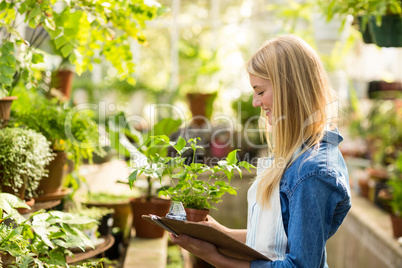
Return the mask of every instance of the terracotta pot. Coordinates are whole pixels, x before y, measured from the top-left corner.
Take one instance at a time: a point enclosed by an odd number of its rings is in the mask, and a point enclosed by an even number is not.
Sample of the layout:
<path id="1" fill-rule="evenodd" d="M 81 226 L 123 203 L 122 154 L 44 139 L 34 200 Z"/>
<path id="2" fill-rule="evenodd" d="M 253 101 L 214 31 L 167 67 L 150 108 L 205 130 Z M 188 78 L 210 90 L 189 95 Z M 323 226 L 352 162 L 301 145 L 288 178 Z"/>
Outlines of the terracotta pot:
<path id="1" fill-rule="evenodd" d="M 35 203 L 35 199 L 33 198 L 29 198 L 31 199 L 25 200 L 25 202 L 28 206 L 32 208 L 33 207 Z M 21 214 L 25 214 L 30 212 L 31 210 L 27 208 L 17 208 L 17 211 Z"/>
<path id="2" fill-rule="evenodd" d="M 194 125 L 199 127 L 209 122 L 206 122 L 209 120 L 212 113 L 212 105 L 217 95 L 216 93 L 207 94 L 193 93 L 189 93 L 188 92 L 187 97 L 189 103 L 189 107 L 193 117 L 192 122 Z"/>
<path id="3" fill-rule="evenodd" d="M 73 80 L 74 76 L 74 72 L 70 70 L 66 69 L 62 69 L 64 70 L 59 70 L 54 74 L 52 82 L 52 85 L 60 91 L 62 92 L 64 96 L 68 99 L 70 99 L 72 87 Z"/>
<path id="4" fill-rule="evenodd" d="M 384 169 L 381 169 L 369 167 L 367 168 L 366 169 L 367 173 L 372 179 L 377 180 L 388 180 L 390 176 L 389 176 L 388 172 Z"/>
<path id="5" fill-rule="evenodd" d="M 147 238 L 159 238 L 163 237 L 164 233 L 164 229 L 156 225 L 150 223 L 143 219 L 142 220 L 142 215 L 147 215 L 152 214 L 163 217 L 168 213 L 170 208 L 171 200 L 169 200 L 158 198 L 152 198 L 150 202 L 147 202 L 145 198 L 134 198 L 129 200 L 131 205 L 133 216 L 133 226 L 135 229 L 136 237 Z"/>
<path id="6" fill-rule="evenodd" d="M 206 220 L 207 215 L 209 214 L 209 210 L 194 209 L 190 208 L 185 208 L 185 209 L 187 216 L 187 221 L 198 222 Z"/>
<path id="7" fill-rule="evenodd" d="M 14 191 L 15 187 L 6 186 L 2 186 L 2 192 L 11 194 L 15 195 L 21 199 L 22 200 L 24 200 L 25 196 L 25 194 L 27 186 L 27 176 L 25 175 L 23 175 L 24 182 L 21 187 L 15 190 Z M 4 178 L 0 177 L 0 181 L 1 180 Z"/>
<path id="8" fill-rule="evenodd" d="M 9 96 L 11 97 L 7 97 L 0 99 L 0 128 L 2 128 L 6 127 L 9 121 L 11 108 L 12 102 L 18 98 L 14 96 Z"/>
<path id="9" fill-rule="evenodd" d="M 53 195 L 57 196 L 61 193 L 63 184 L 63 179 L 66 173 L 65 166 L 67 162 L 67 155 L 64 151 L 56 152 L 56 157 L 45 167 L 49 170 L 48 177 L 42 178 L 36 191 L 39 195 L 37 199 L 40 200 L 42 196 L 48 196 Z"/>
<path id="10" fill-rule="evenodd" d="M 393 214 L 391 214 L 391 219 L 393 231 L 394 237 L 397 238 L 402 236 L 402 217 L 399 217 Z"/>
<path id="11" fill-rule="evenodd" d="M 368 198 L 369 196 L 369 188 L 368 179 L 359 179 L 358 181 L 360 189 L 360 193 L 362 197 Z"/>

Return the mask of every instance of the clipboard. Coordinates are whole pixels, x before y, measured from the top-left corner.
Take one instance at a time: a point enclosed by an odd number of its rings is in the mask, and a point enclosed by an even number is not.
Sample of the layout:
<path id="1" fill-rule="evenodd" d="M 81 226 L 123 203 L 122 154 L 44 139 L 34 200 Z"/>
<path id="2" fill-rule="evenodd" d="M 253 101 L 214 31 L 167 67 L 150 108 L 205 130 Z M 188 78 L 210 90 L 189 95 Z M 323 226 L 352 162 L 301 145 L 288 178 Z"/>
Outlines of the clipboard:
<path id="1" fill-rule="evenodd" d="M 269 258 L 257 251 L 239 241 L 224 233 L 208 225 L 195 222 L 183 221 L 171 219 L 154 215 L 142 215 L 143 219 L 155 224 L 169 232 L 176 235 L 185 234 L 195 238 L 209 242 L 215 245 L 220 253 L 227 256 L 245 261 L 262 260 L 270 260 Z"/>

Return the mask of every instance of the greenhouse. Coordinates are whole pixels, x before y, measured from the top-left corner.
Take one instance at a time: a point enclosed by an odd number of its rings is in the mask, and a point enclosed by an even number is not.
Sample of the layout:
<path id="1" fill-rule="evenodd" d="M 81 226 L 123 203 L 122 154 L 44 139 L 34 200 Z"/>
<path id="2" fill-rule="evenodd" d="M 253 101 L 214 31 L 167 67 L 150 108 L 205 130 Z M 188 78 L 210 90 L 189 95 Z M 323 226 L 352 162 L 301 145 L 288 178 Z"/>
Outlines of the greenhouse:
<path id="1" fill-rule="evenodd" d="M 272 267 L 391 268 L 402 267 L 402 0 L 183 0 L 1 0 L 0 8 L 0 267 L 83 267 L 134 268 Z"/>

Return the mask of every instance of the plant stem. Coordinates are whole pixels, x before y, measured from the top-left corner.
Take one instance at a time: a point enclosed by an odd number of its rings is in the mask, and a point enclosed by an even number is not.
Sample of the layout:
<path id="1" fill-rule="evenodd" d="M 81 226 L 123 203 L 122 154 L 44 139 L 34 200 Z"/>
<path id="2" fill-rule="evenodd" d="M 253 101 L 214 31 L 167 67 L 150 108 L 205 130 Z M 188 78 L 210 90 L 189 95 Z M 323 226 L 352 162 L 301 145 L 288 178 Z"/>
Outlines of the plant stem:
<path id="1" fill-rule="evenodd" d="M 148 188 L 147 186 L 146 199 L 149 203 L 151 199 L 152 184 L 151 182 L 151 178 L 149 175 L 147 178 Z"/>

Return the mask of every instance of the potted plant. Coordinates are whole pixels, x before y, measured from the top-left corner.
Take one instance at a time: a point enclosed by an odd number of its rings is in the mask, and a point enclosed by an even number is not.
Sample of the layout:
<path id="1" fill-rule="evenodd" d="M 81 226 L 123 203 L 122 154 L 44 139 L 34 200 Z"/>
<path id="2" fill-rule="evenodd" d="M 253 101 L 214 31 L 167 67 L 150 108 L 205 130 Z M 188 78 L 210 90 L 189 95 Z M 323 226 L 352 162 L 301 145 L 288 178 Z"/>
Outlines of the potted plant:
<path id="1" fill-rule="evenodd" d="M 8 127 L 0 131 L 0 190 L 4 192 L 7 190 L 23 199 L 26 197 L 32 198 L 42 178 L 47 176 L 45 166 L 54 158 L 49 146 L 49 143 L 43 135 L 32 130 Z"/>
<path id="2" fill-rule="evenodd" d="M 325 14 L 328 21 L 333 19 L 335 17 L 339 17 L 344 25 L 348 17 L 352 15 L 357 21 L 359 27 L 359 31 L 361 32 L 364 43 L 373 43 L 369 29 L 368 25 L 369 19 L 369 15 L 376 9 L 372 6 L 373 1 L 350 0 L 342 1 L 338 1 L 332 0 L 328 1 L 324 0 L 318 0 L 317 3 L 321 11 Z"/>
<path id="3" fill-rule="evenodd" d="M 25 49 L 21 41 L 20 42 L 3 39 L 0 44 L 0 68 L 1 72 L 0 79 L 0 128 L 6 127 L 10 118 L 11 104 L 18 98 L 13 95 L 13 89 L 23 82 L 27 84 L 34 83 L 37 81 L 32 74 L 36 68 L 35 64 L 40 62 L 43 56 L 34 50 Z M 4 24 L 0 25 L 8 29 Z"/>
<path id="4" fill-rule="evenodd" d="M 327 15 L 327 19 L 330 19 L 337 15 L 345 19 L 347 15 L 352 15 L 358 19 L 359 29 L 362 33 L 365 43 L 372 43 L 372 42 L 381 47 L 398 47 L 402 46 L 401 29 L 402 21 L 401 0 L 390 0 L 386 1 L 380 0 L 374 0 L 366 1 L 356 0 L 338 1 L 334 0 L 330 1 L 320 0 L 318 2 L 322 9 Z"/>
<path id="5" fill-rule="evenodd" d="M 44 267 L 65 267 L 67 262 L 66 257 L 74 254 L 69 250 L 73 247 L 77 247 L 83 250 L 88 247 L 93 249 L 93 245 L 86 235 L 79 231 L 75 226 L 94 222 L 94 220 L 86 217 L 59 211 L 52 211 L 46 212 L 42 210 L 34 213 L 27 219 L 23 217 L 17 212 L 15 208 L 22 207 L 28 207 L 20 199 L 15 196 L 5 193 L 0 193 L 0 252 L 2 253 L 0 258 L 4 265 L 4 256 L 8 256 L 11 260 L 11 264 L 17 267 L 29 267 L 33 266 Z"/>
<path id="6" fill-rule="evenodd" d="M 220 70 L 219 60 L 217 51 L 210 50 L 200 45 L 202 32 L 198 38 L 194 36 L 192 40 L 180 40 L 179 45 L 179 58 L 181 69 L 179 85 L 180 84 L 178 92 L 185 97 L 193 118 L 191 124 L 195 127 L 200 127 L 207 123 L 206 120 L 210 120 L 213 110 L 213 104 L 218 95 L 217 87 L 220 83 L 214 75 Z"/>
<path id="7" fill-rule="evenodd" d="M 78 76 L 87 70 L 92 70 L 94 63 L 100 63 L 102 56 L 115 67 L 120 79 L 126 79 L 133 84 L 134 65 L 132 59 L 131 47 L 128 43 L 129 39 L 133 39 L 143 44 L 147 41 L 142 31 L 145 27 L 145 21 L 153 19 L 164 11 L 163 7 L 156 1 L 148 3 L 142 2 L 118 1 L 111 3 L 72 1 L 65 0 L 54 2 L 34 2 L 20 0 L 12 1 L 1 1 L 0 15 L 1 27 L 5 29 L 4 39 L 22 47 L 22 51 L 38 49 L 44 41 L 50 38 L 59 54 L 73 65 Z M 24 20 L 24 25 L 29 27 L 31 35 L 25 36 L 20 33 L 21 28 L 14 27 Z M 29 62 L 37 60 L 43 63 L 43 56 L 40 60 L 37 55 L 27 53 Z M 16 74 L 11 70 L 6 74 L 10 78 Z M 10 84 L 10 79 L 7 79 L 6 84 Z M 115 55 L 121 55 L 116 59 Z"/>
<path id="8" fill-rule="evenodd" d="M 49 176 L 41 181 L 40 185 L 37 191 L 40 200 L 50 200 L 60 198 L 64 192 L 62 188 L 63 183 L 63 179 L 66 173 L 66 168 L 67 158 L 72 159 L 76 170 L 82 164 L 84 159 L 92 160 L 93 154 L 103 155 L 104 151 L 99 144 L 99 136 L 98 127 L 91 114 L 86 110 L 76 110 L 67 103 L 61 103 L 55 98 L 49 99 L 35 91 L 29 92 L 16 90 L 19 102 L 15 104 L 15 108 L 12 112 L 13 118 L 13 124 L 26 126 L 27 128 L 35 130 L 43 134 L 50 142 L 50 148 L 55 154 L 55 159 L 46 167 L 49 172 Z"/>
<path id="9" fill-rule="evenodd" d="M 377 46 L 384 47 L 402 47 L 402 8 L 400 0 L 393 0 L 383 1 L 378 0 L 372 1 L 373 9 L 373 13 L 367 15 L 371 15 L 369 19 L 370 31 L 374 42 Z"/>
<path id="10" fill-rule="evenodd" d="M 225 160 L 219 161 L 217 165 L 211 166 L 201 163 L 194 163 L 196 151 L 202 147 L 197 145 L 197 139 L 190 139 L 187 141 L 180 136 L 176 143 L 170 141 L 168 137 L 163 135 L 151 137 L 149 142 L 155 146 L 160 145 L 162 149 L 172 145 L 178 156 L 170 157 L 164 157 L 156 154 L 152 159 L 151 164 L 144 166 L 137 166 L 129 177 L 129 181 L 131 185 L 142 173 L 150 174 L 154 174 L 154 178 L 161 182 L 165 174 L 172 179 L 173 186 L 159 192 L 163 195 L 169 196 L 172 200 L 181 202 L 186 210 L 188 220 L 193 220 L 192 214 L 198 215 L 201 211 L 203 216 L 194 218 L 194 221 L 204 220 L 210 209 L 215 209 L 213 203 L 221 202 L 221 198 L 225 193 L 236 194 L 236 189 L 230 185 L 230 181 L 236 170 L 241 175 L 241 167 L 245 168 L 249 171 L 253 166 L 246 161 L 238 162 L 236 155 L 237 150 L 231 151 Z M 193 154 L 189 161 L 183 154 L 188 150 L 192 150 Z M 187 143 L 191 146 L 187 147 Z M 206 175 L 204 179 L 202 175 Z M 165 173 L 161 171 L 168 171 Z"/>
<path id="11" fill-rule="evenodd" d="M 402 114 L 402 110 L 398 109 L 394 100 L 389 100 L 375 99 L 372 104 L 367 116 L 360 114 L 356 116 L 350 129 L 353 135 L 358 135 L 364 140 L 367 145 L 367 156 L 370 160 L 371 164 L 366 170 L 368 175 L 368 180 L 365 178 L 365 182 L 372 181 L 372 186 L 369 195 L 373 201 L 377 203 L 377 199 L 379 191 L 386 186 L 385 182 L 390 178 L 388 169 L 396 160 L 398 156 L 398 152 L 402 150 Z"/>
<path id="12" fill-rule="evenodd" d="M 150 130 L 143 133 L 137 131 L 128 123 L 124 113 L 118 113 L 115 117 L 111 117 L 107 125 L 111 145 L 121 154 L 130 159 L 130 165 L 143 166 L 152 165 L 156 154 L 163 155 L 167 155 L 165 148 L 159 148 L 150 143 L 150 135 L 159 135 L 164 134 L 169 135 L 177 130 L 181 124 L 181 120 L 177 120 L 170 118 L 163 119 L 156 123 Z M 129 199 L 132 208 L 133 218 L 133 226 L 136 231 L 136 236 L 147 238 L 155 238 L 162 237 L 165 232 L 156 226 L 151 226 L 140 216 L 144 214 L 153 214 L 163 216 L 168 212 L 170 205 L 170 200 L 165 198 L 158 198 L 158 194 L 154 192 L 155 190 L 155 185 L 152 173 L 145 173 L 145 180 L 144 184 L 145 192 L 141 197 Z M 122 182 L 129 184 L 130 188 L 134 187 L 133 180 Z M 162 167 L 159 172 L 166 172 Z M 138 183 L 135 188 L 139 188 Z"/>
<path id="13" fill-rule="evenodd" d="M 391 208 L 391 219 L 393 230 L 394 237 L 397 238 L 402 236 L 402 153 L 399 151 L 399 156 L 390 169 L 391 179 L 387 182 L 390 187 L 390 191 L 391 197 L 389 201 L 389 204 Z"/>
<path id="14" fill-rule="evenodd" d="M 133 196 L 119 195 L 101 192 L 96 193 L 92 193 L 92 192 L 87 195 L 85 203 L 86 207 L 104 207 L 115 210 L 115 212 L 113 215 L 113 227 L 119 228 L 123 234 L 123 243 L 127 246 L 132 224 L 132 211 L 130 203 L 130 199 Z"/>
<path id="15" fill-rule="evenodd" d="M 99 237 L 108 235 L 111 233 L 111 229 L 113 224 L 113 214 L 116 212 L 112 209 L 104 207 L 89 207 L 80 204 L 76 204 L 76 205 L 68 208 L 68 212 L 82 216 L 88 217 L 94 220 L 94 221 L 84 225 L 78 226 L 78 228 L 90 238 L 94 245 L 98 244 Z"/>

